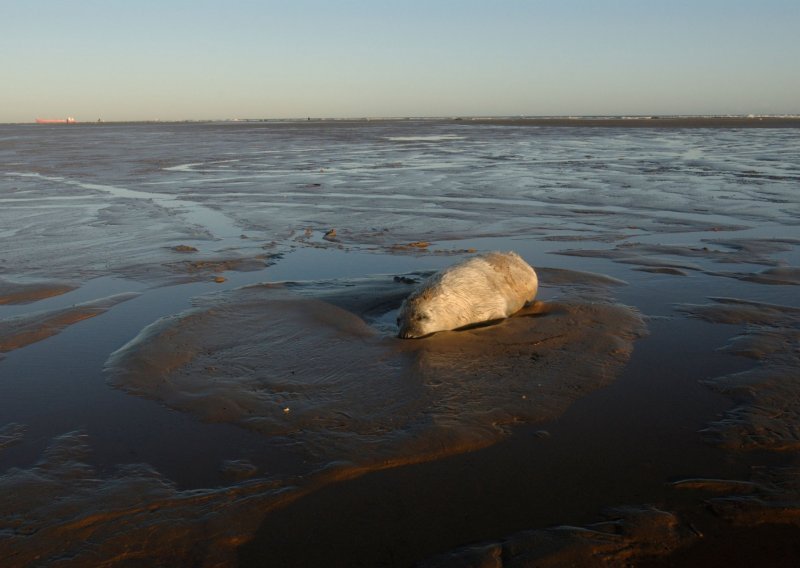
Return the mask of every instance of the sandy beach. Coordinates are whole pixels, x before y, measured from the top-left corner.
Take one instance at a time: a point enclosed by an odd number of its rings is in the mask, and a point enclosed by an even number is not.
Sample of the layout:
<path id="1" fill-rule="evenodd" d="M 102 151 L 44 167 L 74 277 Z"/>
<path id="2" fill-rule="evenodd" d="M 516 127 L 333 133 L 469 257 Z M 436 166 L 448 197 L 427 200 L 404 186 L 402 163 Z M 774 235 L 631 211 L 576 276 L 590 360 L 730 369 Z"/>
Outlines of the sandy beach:
<path id="1" fill-rule="evenodd" d="M 651 118 L 621 119 L 538 118 L 155 124 L 0 125 L 0 492 L 0 556 L 8 566 L 601 566 L 794 566 L 800 558 L 800 351 L 800 237 L 798 118 Z M 431 273 L 479 252 L 514 250 L 536 269 L 541 287 L 534 303 L 496 324 L 408 340 L 398 339 L 395 319 L 402 300 Z"/>

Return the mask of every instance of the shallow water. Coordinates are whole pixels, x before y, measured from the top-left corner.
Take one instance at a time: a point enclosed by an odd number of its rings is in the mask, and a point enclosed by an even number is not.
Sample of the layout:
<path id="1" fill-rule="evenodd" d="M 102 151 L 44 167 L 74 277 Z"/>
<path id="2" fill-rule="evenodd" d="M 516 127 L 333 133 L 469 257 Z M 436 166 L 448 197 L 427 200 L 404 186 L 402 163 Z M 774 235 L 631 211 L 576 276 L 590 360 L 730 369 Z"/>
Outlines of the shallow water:
<path id="1" fill-rule="evenodd" d="M 162 557 L 171 545 L 176 559 L 228 563 L 270 510 L 321 486 L 383 468 L 444 458 L 518 437 L 524 424 L 553 425 L 579 401 L 590 413 L 593 399 L 620 375 L 648 320 L 659 329 L 646 350 L 653 366 L 679 344 L 674 338 L 691 330 L 696 373 L 681 383 L 707 385 L 710 395 L 686 402 L 707 431 L 690 435 L 725 455 L 695 472 L 696 456 L 682 463 L 680 446 L 666 465 L 626 494 L 634 506 L 663 495 L 664 476 L 725 475 L 764 462 L 758 451 L 778 452 L 777 462 L 794 463 L 797 444 L 797 362 L 800 145 L 795 130 L 538 128 L 422 121 L 314 123 L 0 126 L 0 467 L 2 484 L 19 497 L 0 508 L 0 549 L 22 566 L 32 554 L 117 557 L 148 529 L 132 520 L 119 538 L 108 536 L 120 526 L 107 509 L 130 510 L 133 494 L 162 512 L 158 524 L 166 539 L 136 549 L 139 559 Z M 539 270 L 541 288 L 535 312 L 495 326 L 408 342 L 393 338 L 393 315 L 409 284 L 395 283 L 394 275 L 415 279 L 477 251 L 515 250 Z M 529 514 L 530 527 L 582 517 L 579 496 L 565 497 L 561 520 Z M 614 391 L 622 399 L 647 384 L 647 359 Z M 613 473 L 616 455 L 642 453 L 635 436 L 621 436 L 608 455 Z M 193 538 L 202 531 L 220 551 L 193 551 Z M 537 491 L 562 491 L 562 483 L 542 475 Z M 603 438 L 608 427 L 600 412 L 588 435 Z M 730 366 L 720 364 L 720 338 L 730 338 Z M 713 392 L 723 392 L 732 408 L 721 417 Z M 64 507 L 36 501 L 46 486 Z M 92 548 L 84 545 L 86 523 L 94 527 Z M 502 468 L 516 468 L 513 455 L 504 452 Z M 213 508 L 217 522 L 196 521 Z M 688 415 L 677 411 L 672 419 L 679 428 Z"/>

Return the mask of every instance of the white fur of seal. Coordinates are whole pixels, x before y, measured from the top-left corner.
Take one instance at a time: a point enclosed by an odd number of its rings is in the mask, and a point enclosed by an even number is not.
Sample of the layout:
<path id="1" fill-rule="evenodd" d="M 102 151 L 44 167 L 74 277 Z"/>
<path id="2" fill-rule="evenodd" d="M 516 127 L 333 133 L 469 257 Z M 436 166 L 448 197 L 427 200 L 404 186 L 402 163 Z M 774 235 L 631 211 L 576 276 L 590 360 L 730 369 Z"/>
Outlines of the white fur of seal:
<path id="1" fill-rule="evenodd" d="M 513 314 L 535 298 L 538 288 L 538 278 L 533 268 L 514 252 L 490 252 L 469 258 L 432 275 L 402 303 L 397 320 L 399 331 L 398 336 L 402 338 L 416 338 L 440 331 L 456 329 L 473 324 L 505 318 Z"/>

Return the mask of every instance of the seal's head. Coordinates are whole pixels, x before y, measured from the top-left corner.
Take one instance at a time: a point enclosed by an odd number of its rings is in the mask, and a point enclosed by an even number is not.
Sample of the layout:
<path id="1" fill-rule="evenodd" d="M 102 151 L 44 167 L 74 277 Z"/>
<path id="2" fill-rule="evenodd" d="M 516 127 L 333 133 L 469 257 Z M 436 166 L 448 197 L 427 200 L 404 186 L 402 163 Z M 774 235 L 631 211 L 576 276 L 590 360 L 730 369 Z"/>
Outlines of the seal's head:
<path id="1" fill-rule="evenodd" d="M 398 337 L 407 339 L 423 337 L 442 330 L 453 329 L 456 324 L 449 315 L 442 300 L 425 293 L 421 294 L 413 294 L 404 301 L 399 311 L 397 319 L 398 330 Z"/>

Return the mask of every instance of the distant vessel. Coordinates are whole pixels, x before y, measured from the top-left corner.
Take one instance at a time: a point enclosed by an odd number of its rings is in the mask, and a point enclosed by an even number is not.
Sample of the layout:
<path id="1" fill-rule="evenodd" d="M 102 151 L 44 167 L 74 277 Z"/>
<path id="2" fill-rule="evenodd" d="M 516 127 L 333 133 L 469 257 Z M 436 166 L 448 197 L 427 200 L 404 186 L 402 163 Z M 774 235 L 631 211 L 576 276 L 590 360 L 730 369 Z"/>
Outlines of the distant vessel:
<path id="1" fill-rule="evenodd" d="M 36 121 L 37 124 L 73 124 L 77 121 L 72 117 L 68 117 L 65 119 L 49 119 L 37 118 Z"/>

